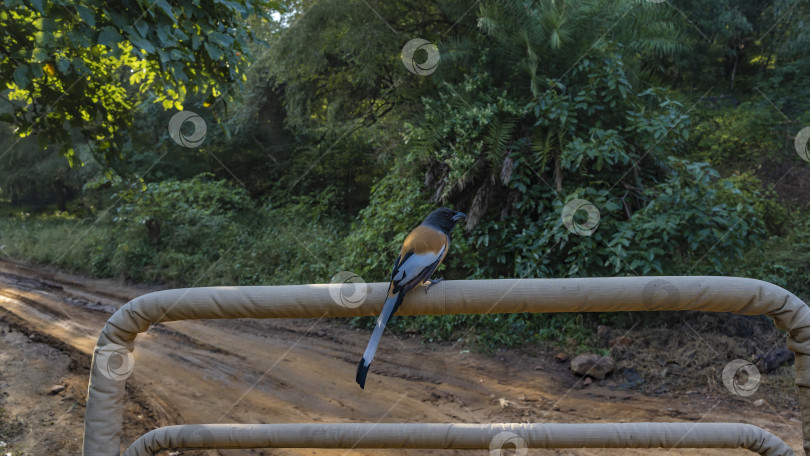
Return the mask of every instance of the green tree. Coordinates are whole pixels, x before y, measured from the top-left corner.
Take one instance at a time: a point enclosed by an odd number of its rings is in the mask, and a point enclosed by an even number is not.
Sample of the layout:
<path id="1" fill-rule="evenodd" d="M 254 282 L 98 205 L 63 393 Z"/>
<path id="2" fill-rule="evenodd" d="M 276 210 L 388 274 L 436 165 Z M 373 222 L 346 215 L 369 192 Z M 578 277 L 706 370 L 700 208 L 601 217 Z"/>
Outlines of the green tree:
<path id="1" fill-rule="evenodd" d="M 689 22 L 684 39 L 693 52 L 679 54 L 676 59 L 660 62 L 668 81 L 691 88 L 711 88 L 725 92 L 734 92 L 739 83 L 743 83 L 743 92 L 748 92 L 768 77 L 776 77 L 780 83 L 796 83 L 795 90 L 805 92 L 798 83 L 807 75 L 802 69 L 809 67 L 808 53 L 800 51 L 808 46 L 807 18 L 810 13 L 810 5 L 806 2 L 790 0 L 721 0 L 709 2 L 694 0 L 683 0 L 674 4 Z M 666 9 L 673 7 L 662 4 Z"/>
<path id="2" fill-rule="evenodd" d="M 118 131 L 132 124 L 132 109 L 145 99 L 139 95 L 150 91 L 164 107 L 181 109 L 185 96 L 195 93 L 210 97 L 221 96 L 230 84 L 242 84 L 248 59 L 248 41 L 252 35 L 244 20 L 254 14 L 264 16 L 283 7 L 280 3 L 266 0 L 182 0 L 171 4 L 165 0 L 77 1 L 5 0 L 0 15 L 0 79 L 6 87 L 1 96 L 13 106 L 12 113 L 3 115 L 0 119 L 14 124 L 18 135 L 22 137 L 35 134 L 42 146 L 55 145 L 71 160 L 75 160 L 73 145 L 83 139 L 94 143 L 94 152 L 106 159 L 120 155 Z"/>
<path id="3" fill-rule="evenodd" d="M 8 125 L 0 125 L 0 150 L 9 151 L 3 161 L 3 165 L 0 169 L 0 194 L 9 200 L 12 205 L 21 204 L 41 205 L 55 203 L 58 211 L 67 211 L 67 201 L 79 193 L 85 181 L 101 175 L 101 168 L 85 148 L 79 148 L 78 153 L 82 166 L 71 167 L 66 157 L 41 149 L 33 136 L 21 140 L 11 132 Z"/>
<path id="4" fill-rule="evenodd" d="M 265 123 L 255 132 L 269 144 L 289 144 L 287 152 L 273 155 L 279 162 L 263 160 L 260 166 L 269 168 L 265 176 L 270 191 L 280 200 L 290 194 L 317 195 L 324 191 L 336 191 L 342 213 L 354 214 L 367 203 L 369 190 L 374 181 L 387 171 L 391 160 L 400 150 L 407 119 L 420 116 L 422 95 L 431 95 L 434 88 L 430 78 L 415 76 L 404 68 L 401 57 L 402 46 L 413 37 L 435 39 L 453 30 L 474 27 L 474 16 L 463 14 L 471 7 L 467 1 L 445 1 L 434 3 L 407 1 L 384 1 L 368 3 L 361 0 L 319 0 L 303 2 L 281 30 L 272 30 L 271 46 L 266 50 L 257 49 L 257 64 L 250 69 L 265 76 L 254 89 L 247 92 L 253 99 L 242 118 L 269 120 L 266 102 L 283 103 L 284 112 L 274 116 L 283 120 L 287 135 L 278 132 L 269 138 L 270 127 Z M 241 141 L 254 135 L 241 135 Z"/>
<path id="5" fill-rule="evenodd" d="M 447 262 L 454 275 L 482 277 L 562 277 L 671 272 L 701 251 L 708 252 L 707 263 L 715 268 L 726 257 L 740 254 L 747 241 L 765 233 L 759 211 L 707 165 L 678 159 L 688 138 L 690 119 L 682 105 L 665 89 L 648 86 L 643 65 L 625 63 L 630 56 L 677 55 L 683 25 L 674 20 L 671 12 L 648 2 L 533 2 L 504 1 L 482 3 L 476 32 L 440 43 L 444 68 L 434 96 L 423 98 L 424 117 L 407 129 L 408 149 L 391 171 L 378 183 L 349 243 L 356 248 L 348 262 L 374 277 L 385 276 L 385 267 L 364 259 L 392 249 L 387 240 L 403 230 L 395 218 L 408 215 L 413 222 L 423 215 L 414 213 L 414 200 L 451 205 L 468 213 L 467 234 L 454 242 L 462 252 Z M 577 236 L 563 227 L 563 207 L 574 199 L 588 199 L 602 213 L 598 229 L 589 236 Z M 416 179 L 424 175 L 424 188 Z"/>

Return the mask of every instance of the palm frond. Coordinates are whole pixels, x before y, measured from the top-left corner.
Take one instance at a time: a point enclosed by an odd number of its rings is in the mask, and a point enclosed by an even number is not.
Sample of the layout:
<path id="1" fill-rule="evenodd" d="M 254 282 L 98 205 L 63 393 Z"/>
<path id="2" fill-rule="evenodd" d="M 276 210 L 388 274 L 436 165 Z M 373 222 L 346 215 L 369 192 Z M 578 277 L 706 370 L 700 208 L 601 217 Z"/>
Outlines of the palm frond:
<path id="1" fill-rule="evenodd" d="M 491 163 L 497 163 L 501 162 L 503 157 L 512 137 L 512 134 L 517 124 L 516 120 L 512 118 L 501 119 L 497 117 L 489 126 L 486 136 L 483 139 L 486 149 L 487 156 Z"/>

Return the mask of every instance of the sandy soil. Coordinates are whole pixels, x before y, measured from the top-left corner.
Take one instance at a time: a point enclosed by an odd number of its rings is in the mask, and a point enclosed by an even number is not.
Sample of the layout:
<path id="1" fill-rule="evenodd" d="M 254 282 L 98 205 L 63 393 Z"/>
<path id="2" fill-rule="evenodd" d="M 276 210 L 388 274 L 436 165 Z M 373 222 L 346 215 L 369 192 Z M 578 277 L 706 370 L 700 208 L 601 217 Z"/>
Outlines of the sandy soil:
<path id="1" fill-rule="evenodd" d="M 755 424 L 777 435 L 802 455 L 799 414 L 789 381 L 791 368 L 763 378 L 763 386 L 750 398 L 734 396 L 718 386 L 719 378 L 704 378 L 705 370 L 690 371 L 688 359 L 677 361 L 682 368 L 669 387 L 659 380 L 631 386 L 620 374 L 586 386 L 552 356 L 560 349 L 552 346 L 502 351 L 490 356 L 462 344 L 423 344 L 416 335 L 385 335 L 364 391 L 354 383 L 355 366 L 370 334 L 338 320 L 206 320 L 157 324 L 136 340 L 135 371 L 128 381 L 122 450 L 143 433 L 160 426 L 188 423 L 380 422 L 631 422 L 635 421 L 740 422 Z M 104 280 L 95 280 L 0 261 L 0 443 L 0 456 L 80 454 L 90 356 L 99 332 L 112 311 L 134 297 L 152 290 Z M 489 454 L 483 450 L 476 451 L 267 449 L 263 450 L 184 451 L 185 455 L 424 454 Z M 530 450 L 532 455 L 753 454 L 745 450 L 576 450 Z M 640 346 L 617 353 L 618 366 L 643 362 L 646 348 Z M 695 358 L 694 350 L 669 354 L 673 357 Z M 53 385 L 65 385 L 64 391 L 52 392 Z M 712 340 L 699 330 L 696 339 Z M 644 331 L 630 336 L 644 339 Z"/>

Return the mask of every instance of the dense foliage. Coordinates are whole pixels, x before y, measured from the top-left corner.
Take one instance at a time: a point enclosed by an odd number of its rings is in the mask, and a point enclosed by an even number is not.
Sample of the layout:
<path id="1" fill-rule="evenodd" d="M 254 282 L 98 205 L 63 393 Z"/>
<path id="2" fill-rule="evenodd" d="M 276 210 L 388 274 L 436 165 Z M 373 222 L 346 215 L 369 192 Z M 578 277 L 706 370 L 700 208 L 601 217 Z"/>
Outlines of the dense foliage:
<path id="1" fill-rule="evenodd" d="M 352 270 L 368 281 L 385 280 L 402 238 L 432 209 L 444 204 L 469 213 L 468 222 L 454 233 L 452 251 L 437 275 L 449 278 L 564 277 L 672 274 L 732 274 L 766 279 L 810 298 L 807 201 L 810 165 L 795 152 L 794 137 L 810 120 L 809 4 L 785 0 L 741 1 L 548 0 L 416 3 L 331 0 L 289 2 L 230 0 L 47 2 L 6 1 L 0 15 L 0 120 L 7 122 L 0 131 L 0 254 L 111 276 L 174 285 L 304 283 L 327 281 L 340 270 Z M 479 325 L 489 342 L 506 343 L 579 331 L 589 317 L 497 316 L 413 319 L 431 336 L 448 337 L 464 325 Z M 196 112 L 209 128 L 200 147 L 181 147 L 166 128 L 179 109 Z M 417 74 L 403 65 L 402 46 L 414 37 L 435 42 L 441 60 L 429 74 Z M 583 199 L 593 211 L 568 211 Z M 421 49 L 414 60 L 424 63 L 427 53 Z"/>

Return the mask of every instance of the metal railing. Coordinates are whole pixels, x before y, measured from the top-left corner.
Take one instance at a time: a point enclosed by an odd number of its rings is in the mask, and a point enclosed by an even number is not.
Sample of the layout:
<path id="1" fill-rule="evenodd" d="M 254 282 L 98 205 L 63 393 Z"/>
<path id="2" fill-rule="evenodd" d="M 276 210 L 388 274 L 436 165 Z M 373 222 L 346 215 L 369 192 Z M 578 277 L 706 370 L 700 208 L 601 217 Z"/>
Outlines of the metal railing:
<path id="1" fill-rule="evenodd" d="M 490 448 L 493 437 L 514 435 L 527 448 L 746 448 L 764 455 L 794 455 L 788 444 L 756 426 L 732 423 L 503 424 L 379 424 L 345 423 L 341 424 L 203 425 L 170 426 L 150 431 L 127 448 L 125 456 L 146 455 L 168 448 L 244 448 L 279 447 L 338 448 Z M 780 287 L 751 278 L 701 277 L 636 277 L 564 279 L 526 279 L 442 281 L 425 293 L 410 293 L 397 313 L 401 315 L 432 314 L 455 314 L 691 310 L 772 316 L 778 328 L 788 330 L 788 346 L 796 355 L 796 382 L 801 410 L 805 454 L 810 448 L 810 310 L 799 298 Z M 125 377 L 109 367 L 110 356 L 132 357 L 135 338 L 153 323 L 192 319 L 237 318 L 312 318 L 378 315 L 387 292 L 388 283 L 367 283 L 365 304 L 355 307 L 333 298 L 340 293 L 340 285 L 303 285 L 260 287 L 216 287 L 170 290 L 147 294 L 130 301 L 114 314 L 102 330 L 93 357 L 86 410 L 83 449 L 84 456 L 110 456 L 120 454 Z M 354 365 L 347 368 L 347 375 L 353 375 Z"/>

